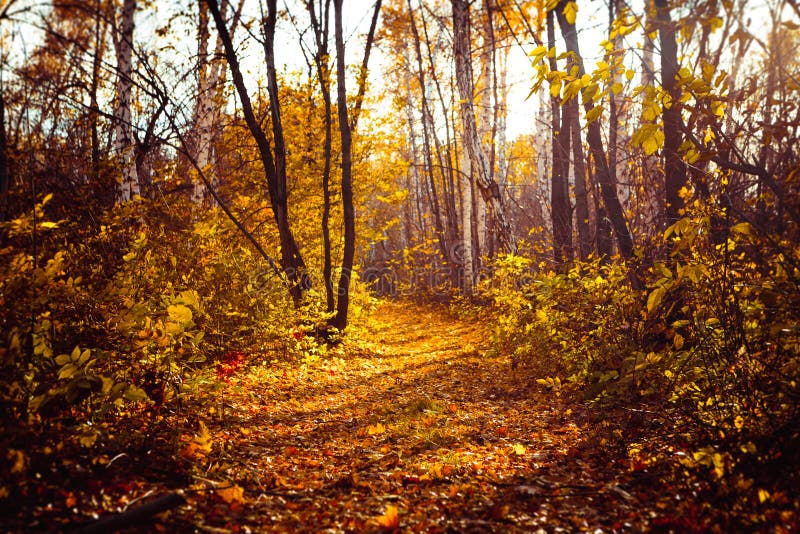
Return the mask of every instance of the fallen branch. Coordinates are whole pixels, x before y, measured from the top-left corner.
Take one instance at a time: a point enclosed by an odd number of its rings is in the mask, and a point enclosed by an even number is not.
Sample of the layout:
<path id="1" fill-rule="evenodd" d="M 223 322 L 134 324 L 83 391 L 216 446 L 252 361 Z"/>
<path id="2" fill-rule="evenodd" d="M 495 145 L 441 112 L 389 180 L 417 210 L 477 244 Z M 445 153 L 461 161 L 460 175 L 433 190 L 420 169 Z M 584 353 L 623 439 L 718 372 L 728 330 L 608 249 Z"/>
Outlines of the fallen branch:
<path id="1" fill-rule="evenodd" d="M 84 525 L 72 531 L 74 534 L 83 534 L 106 533 L 129 527 L 147 520 L 153 516 L 175 507 L 183 505 L 186 501 L 182 494 L 174 492 L 162 496 L 142 505 L 114 515 L 101 517 L 93 522 Z"/>

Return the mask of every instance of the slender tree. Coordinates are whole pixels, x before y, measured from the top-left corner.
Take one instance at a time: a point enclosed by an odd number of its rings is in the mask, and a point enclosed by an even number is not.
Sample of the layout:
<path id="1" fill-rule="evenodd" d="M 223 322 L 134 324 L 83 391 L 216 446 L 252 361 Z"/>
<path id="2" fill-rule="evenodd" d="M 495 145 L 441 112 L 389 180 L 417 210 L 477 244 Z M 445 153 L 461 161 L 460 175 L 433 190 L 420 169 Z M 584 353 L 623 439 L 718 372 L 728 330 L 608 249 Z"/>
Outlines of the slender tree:
<path id="1" fill-rule="evenodd" d="M 124 0 L 114 36 L 117 60 L 117 80 L 115 115 L 115 147 L 120 159 L 122 174 L 119 191 L 119 200 L 126 201 L 140 194 L 140 190 L 135 161 L 135 151 L 131 107 L 132 77 L 133 71 L 132 67 L 134 26 L 134 18 L 138 0 Z"/>
<path id="2" fill-rule="evenodd" d="M 323 208 L 321 224 L 323 243 L 323 278 L 326 294 L 326 308 L 329 313 L 333 313 L 335 309 L 335 298 L 333 285 L 330 228 L 329 220 L 331 207 L 330 180 L 332 160 L 332 103 L 330 85 L 330 74 L 328 42 L 329 34 L 330 6 L 330 0 L 325 0 L 324 6 L 320 6 L 319 17 L 313 0 L 308 0 L 306 6 L 310 16 L 316 47 L 314 59 L 321 94 L 323 99 L 324 115 L 324 131 L 322 189 L 323 193 Z"/>
<path id="3" fill-rule="evenodd" d="M 341 189 L 344 224 L 344 246 L 341 270 L 338 286 L 338 298 L 335 316 L 331 325 L 341 330 L 346 328 L 349 304 L 349 293 L 355 250 L 355 212 L 353 202 L 352 175 L 352 135 L 347 103 L 345 61 L 345 50 L 342 23 L 342 6 L 343 0 L 334 0 L 334 25 L 335 43 L 337 58 L 336 64 L 337 76 L 337 101 L 338 121 L 341 140 Z"/>
<path id="4" fill-rule="evenodd" d="M 629 258 L 633 256 L 633 242 L 626 217 L 619 200 L 615 185 L 612 179 L 603 143 L 599 120 L 594 120 L 587 125 L 587 140 L 595 167 L 595 175 L 600 187 L 604 204 L 619 247 L 620 253 L 625 257 Z M 568 51 L 572 53 L 577 69 L 577 76 L 582 77 L 585 73 L 584 63 L 580 52 L 575 24 L 568 21 L 564 13 L 566 2 L 562 0 L 554 10 Z M 583 105 L 586 113 L 592 110 L 594 103 L 582 93 Z"/>
<path id="5" fill-rule="evenodd" d="M 570 149 L 570 130 L 571 126 L 570 113 L 574 108 L 566 105 L 562 109 L 560 96 L 551 92 L 550 104 L 551 110 L 551 137 L 553 161 L 551 175 L 551 217 L 553 233 L 553 252 L 556 263 L 572 262 L 572 215 L 569 194 L 569 185 L 568 180 Z M 547 27 L 548 49 L 555 49 L 555 24 L 553 11 L 547 13 Z M 549 57 L 551 71 L 557 71 L 556 57 Z"/>
<path id="6" fill-rule="evenodd" d="M 671 20 L 668 0 L 655 0 L 661 53 L 661 84 L 668 98 L 663 105 L 662 118 L 664 133 L 663 160 L 665 179 L 666 224 L 670 225 L 679 219 L 684 203 L 679 191 L 686 185 L 687 177 L 684 163 L 678 151 L 682 141 L 682 128 L 680 94 L 677 78 L 679 69 L 675 29 Z"/>
<path id="7" fill-rule="evenodd" d="M 467 0 L 452 0 L 453 29 L 454 37 L 453 41 L 457 84 L 460 101 L 460 113 L 462 125 L 463 144 L 470 157 L 472 171 L 476 174 L 476 182 L 484 200 L 490 206 L 494 225 L 500 245 L 503 250 L 514 252 L 516 248 L 510 224 L 507 219 L 500 190 L 496 182 L 492 179 L 488 162 L 481 145 L 477 130 L 473 106 L 472 69 L 470 58 L 470 41 L 469 4 Z"/>
<path id="8" fill-rule="evenodd" d="M 245 86 L 238 58 L 226 23 L 222 16 L 216 0 L 206 0 L 209 9 L 224 47 L 225 56 L 228 63 L 236 90 L 239 96 L 245 121 L 256 143 L 265 173 L 270 201 L 279 234 L 281 253 L 281 267 L 289 283 L 289 292 L 296 306 L 301 304 L 305 290 L 311 286 L 302 256 L 291 229 L 289 220 L 285 160 L 286 154 L 280 112 L 280 106 L 274 58 L 274 35 L 277 18 L 276 0 L 266 0 L 268 12 L 264 22 L 264 38 L 263 43 L 268 74 L 268 91 L 270 98 L 270 113 L 274 146 L 274 157 L 272 146 L 254 113 L 248 92 Z"/>

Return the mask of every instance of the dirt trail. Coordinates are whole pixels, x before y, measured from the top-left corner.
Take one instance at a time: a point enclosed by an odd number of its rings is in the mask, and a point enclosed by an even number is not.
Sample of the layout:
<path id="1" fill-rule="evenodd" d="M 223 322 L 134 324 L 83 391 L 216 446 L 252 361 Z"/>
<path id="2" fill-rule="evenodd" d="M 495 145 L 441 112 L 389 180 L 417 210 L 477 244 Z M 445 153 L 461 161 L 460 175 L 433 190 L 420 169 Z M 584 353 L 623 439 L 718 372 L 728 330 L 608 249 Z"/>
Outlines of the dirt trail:
<path id="1" fill-rule="evenodd" d="M 590 416 L 576 409 L 568 409 L 530 386 L 531 379 L 511 370 L 507 358 L 488 355 L 491 325 L 459 321 L 439 310 L 385 302 L 376 312 L 371 331 L 346 347 L 344 357 L 324 358 L 313 366 L 272 365 L 255 367 L 232 381 L 224 394 L 225 415 L 207 423 L 214 443 L 213 451 L 196 463 L 204 468 L 195 488 L 218 486 L 216 491 L 197 491 L 189 497 L 191 508 L 174 512 L 173 526 L 250 531 L 392 531 L 452 532 L 588 530 L 637 528 L 636 499 L 628 493 L 596 441 Z"/>

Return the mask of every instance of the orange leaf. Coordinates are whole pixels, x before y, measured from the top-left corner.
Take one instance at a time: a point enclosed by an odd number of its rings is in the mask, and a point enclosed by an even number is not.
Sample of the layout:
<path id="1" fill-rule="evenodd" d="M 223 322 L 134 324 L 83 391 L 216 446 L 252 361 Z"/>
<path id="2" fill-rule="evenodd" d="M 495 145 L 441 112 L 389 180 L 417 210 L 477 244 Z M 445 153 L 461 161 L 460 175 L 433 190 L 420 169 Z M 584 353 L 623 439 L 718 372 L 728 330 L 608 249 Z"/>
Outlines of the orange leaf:
<path id="1" fill-rule="evenodd" d="M 397 507 L 392 505 L 388 505 L 385 513 L 377 518 L 378 524 L 384 528 L 389 529 L 395 529 L 399 528 L 399 516 Z"/>
<path id="2" fill-rule="evenodd" d="M 224 500 L 227 504 L 241 503 L 245 502 L 244 496 L 244 492 L 243 488 L 237 485 L 233 485 L 231 486 L 222 488 L 217 491 L 218 496 Z"/>

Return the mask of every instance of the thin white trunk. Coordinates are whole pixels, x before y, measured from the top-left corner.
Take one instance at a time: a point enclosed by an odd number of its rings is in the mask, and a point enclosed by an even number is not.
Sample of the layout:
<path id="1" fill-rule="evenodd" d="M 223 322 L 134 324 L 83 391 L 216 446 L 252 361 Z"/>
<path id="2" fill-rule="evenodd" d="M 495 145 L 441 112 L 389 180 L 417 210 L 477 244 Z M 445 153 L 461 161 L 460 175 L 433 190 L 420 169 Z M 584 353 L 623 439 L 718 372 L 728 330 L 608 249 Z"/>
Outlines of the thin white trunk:
<path id="1" fill-rule="evenodd" d="M 492 165 L 493 139 L 492 132 L 495 103 L 492 98 L 494 86 L 494 54 L 493 29 L 491 25 L 491 0 L 484 0 L 482 17 L 483 27 L 483 46 L 480 57 L 480 78 L 478 96 L 479 113 L 478 120 L 478 134 L 484 154 L 489 158 L 490 174 L 494 180 L 494 169 Z M 486 203 L 480 195 L 475 195 L 475 220 L 477 240 L 477 248 L 475 252 L 479 257 L 488 254 L 486 221 L 487 217 Z"/>
<path id="2" fill-rule="evenodd" d="M 467 0 L 452 0 L 454 31 L 454 50 L 457 86 L 460 100 L 460 111 L 462 126 L 462 145 L 469 154 L 476 181 L 484 200 L 489 204 L 500 247 L 507 252 L 516 252 L 516 247 L 497 183 L 493 180 L 489 167 L 489 163 L 481 145 L 476 125 L 473 105 L 472 82 L 472 70 L 470 59 L 469 5 Z"/>
<path id="3" fill-rule="evenodd" d="M 417 206 L 419 206 L 420 190 L 420 180 L 418 162 L 418 146 L 417 148 L 415 125 L 416 121 L 415 114 L 416 104 L 412 92 L 412 86 L 411 82 L 412 76 L 410 68 L 411 62 L 409 47 L 404 47 L 403 52 L 403 59 L 406 66 L 404 80 L 406 95 L 405 109 L 407 117 L 408 133 L 408 140 L 411 150 L 411 160 L 412 164 L 409 173 L 415 186 L 412 197 L 415 197 Z M 424 240 L 426 229 L 422 221 L 424 221 L 424 216 L 418 209 L 417 220 L 421 222 L 419 230 L 422 234 L 422 240 Z M 407 234 L 412 237 L 415 233 L 410 227 Z M 408 246 L 414 245 L 409 241 Z"/>
<path id="4" fill-rule="evenodd" d="M 194 112 L 195 137 L 194 156 L 199 167 L 210 181 L 213 187 L 217 187 L 218 179 L 215 170 L 216 160 L 214 152 L 214 143 L 220 123 L 220 110 L 223 105 L 221 101 L 226 71 L 225 65 L 221 58 L 224 56 L 224 46 L 220 37 L 217 38 L 213 55 L 209 56 L 208 49 L 209 35 L 207 5 L 201 1 L 198 28 L 198 94 Z M 198 178 L 194 180 L 192 198 L 195 203 L 201 203 L 207 199 L 205 183 Z M 234 21 L 231 25 L 230 34 L 234 36 L 242 1 L 239 8 L 233 15 Z M 222 0 L 220 10 L 222 16 L 227 22 L 228 0 Z"/>
<path id="5" fill-rule="evenodd" d="M 551 197 L 549 176 L 552 172 L 553 156 L 550 135 L 552 121 L 549 92 L 543 83 L 539 90 L 539 109 L 537 114 L 534 138 L 537 162 L 536 191 L 540 192 L 532 201 L 539 207 L 539 211 L 543 213 L 549 210 L 549 201 L 543 201 Z"/>
<path id="6" fill-rule="evenodd" d="M 134 29 L 134 19 L 136 8 L 136 0 L 124 0 L 115 38 L 115 42 L 117 61 L 117 79 L 115 116 L 115 148 L 120 160 L 122 173 L 120 182 L 119 197 L 120 201 L 128 201 L 140 194 L 140 190 L 136 168 L 132 122 L 131 103 L 132 81 L 132 48 Z"/>
<path id="7" fill-rule="evenodd" d="M 463 269 L 462 286 L 463 293 L 468 295 L 472 293 L 474 277 L 473 268 L 473 256 L 472 243 L 473 223 L 472 218 L 473 202 L 472 204 L 474 181 L 472 177 L 470 157 L 466 150 L 462 150 L 461 155 L 461 183 L 462 233 L 461 246 L 463 251 L 461 255 Z"/>
<path id="8" fill-rule="evenodd" d="M 496 104 L 498 108 L 497 137 L 497 179 L 502 191 L 507 184 L 508 172 L 508 165 L 506 148 L 507 138 L 507 99 L 508 95 L 507 78 L 507 74 L 509 47 L 503 47 L 501 53 L 501 61 L 498 84 L 499 95 L 499 100 Z"/>

